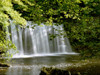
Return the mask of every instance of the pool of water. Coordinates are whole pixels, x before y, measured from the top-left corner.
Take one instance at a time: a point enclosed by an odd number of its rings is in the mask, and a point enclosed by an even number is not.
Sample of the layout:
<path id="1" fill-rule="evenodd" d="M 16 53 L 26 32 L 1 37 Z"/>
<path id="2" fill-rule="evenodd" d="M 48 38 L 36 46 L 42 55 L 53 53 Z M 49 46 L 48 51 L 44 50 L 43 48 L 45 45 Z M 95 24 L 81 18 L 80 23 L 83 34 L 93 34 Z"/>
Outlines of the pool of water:
<path id="1" fill-rule="evenodd" d="M 78 56 L 74 55 L 67 55 L 63 54 L 65 55 L 53 56 L 42 56 L 36 57 L 22 58 L 14 58 L 8 63 L 12 66 L 6 69 L 4 68 L 5 69 L 2 68 L 0 72 L 0 75 L 39 75 L 42 67 L 51 67 L 52 66 L 53 67 L 64 68 L 70 65 L 72 64 L 70 63 L 77 61 Z"/>

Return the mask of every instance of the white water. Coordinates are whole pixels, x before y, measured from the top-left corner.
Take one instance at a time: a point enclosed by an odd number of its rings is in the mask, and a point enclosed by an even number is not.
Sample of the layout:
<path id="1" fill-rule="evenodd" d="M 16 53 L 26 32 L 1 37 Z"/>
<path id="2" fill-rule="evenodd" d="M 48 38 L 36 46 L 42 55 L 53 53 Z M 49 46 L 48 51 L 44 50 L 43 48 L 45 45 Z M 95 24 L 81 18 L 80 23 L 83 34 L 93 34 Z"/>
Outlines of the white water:
<path id="1" fill-rule="evenodd" d="M 12 57 L 26 57 L 35 56 L 52 55 L 53 53 L 53 55 L 57 54 L 55 55 L 60 54 L 75 54 L 72 51 L 68 38 L 66 38 L 62 35 L 59 34 L 64 33 L 63 27 L 62 25 L 58 26 L 47 26 L 43 24 L 42 24 L 43 26 L 42 27 L 35 24 L 32 24 L 32 22 L 27 22 L 27 26 L 26 28 L 22 28 L 19 26 L 14 24 L 13 21 L 10 21 L 10 25 L 11 24 L 9 28 L 8 29 L 9 33 L 11 33 L 11 36 L 8 36 L 8 40 L 9 39 L 16 45 L 17 49 L 20 52 L 16 54 Z M 50 35 L 61 35 L 56 37 L 52 40 L 50 40 L 51 36 L 50 38 Z M 32 27 L 34 26 L 35 26 L 33 30 Z M 9 52 L 14 52 L 12 51 L 11 51 Z"/>

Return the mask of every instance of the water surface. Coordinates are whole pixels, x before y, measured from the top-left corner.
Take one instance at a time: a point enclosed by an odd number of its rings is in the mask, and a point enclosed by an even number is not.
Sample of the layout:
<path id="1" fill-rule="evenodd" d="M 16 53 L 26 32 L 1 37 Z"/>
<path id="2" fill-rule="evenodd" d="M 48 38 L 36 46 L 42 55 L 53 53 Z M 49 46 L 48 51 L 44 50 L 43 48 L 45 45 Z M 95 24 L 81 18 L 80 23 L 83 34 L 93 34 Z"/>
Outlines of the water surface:
<path id="1" fill-rule="evenodd" d="M 36 57 L 22 58 L 13 58 L 9 64 L 12 66 L 10 67 L 9 68 L 5 70 L 5 69 L 1 71 L 0 70 L 0 75 L 39 75 L 40 73 L 40 71 L 42 67 L 51 67 L 52 66 L 53 67 L 64 68 L 70 65 L 72 64 L 70 63 L 77 61 L 76 59 L 77 57 L 75 59 L 75 55 L 68 55 L 64 54 L 66 55 L 52 56 L 42 56 Z"/>

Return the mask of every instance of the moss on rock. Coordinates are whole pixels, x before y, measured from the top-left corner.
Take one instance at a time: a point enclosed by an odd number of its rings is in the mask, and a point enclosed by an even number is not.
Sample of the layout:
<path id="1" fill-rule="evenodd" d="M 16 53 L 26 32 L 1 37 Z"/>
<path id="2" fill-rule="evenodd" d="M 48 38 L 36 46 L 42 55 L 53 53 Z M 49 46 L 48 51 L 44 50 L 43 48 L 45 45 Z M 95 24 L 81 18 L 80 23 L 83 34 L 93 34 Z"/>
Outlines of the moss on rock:
<path id="1" fill-rule="evenodd" d="M 72 64 L 64 69 L 60 68 L 56 68 L 55 66 L 55 68 L 51 67 L 43 67 L 41 71 L 40 75 L 100 75 L 100 60 L 98 59 L 92 59 L 90 60 L 86 60 L 82 61 L 84 60 L 77 62 L 76 62 Z"/>
<path id="2" fill-rule="evenodd" d="M 63 70 L 55 68 L 50 67 L 52 68 L 46 68 L 44 67 L 41 72 L 40 75 L 69 75 L 69 72 L 67 70 Z"/>

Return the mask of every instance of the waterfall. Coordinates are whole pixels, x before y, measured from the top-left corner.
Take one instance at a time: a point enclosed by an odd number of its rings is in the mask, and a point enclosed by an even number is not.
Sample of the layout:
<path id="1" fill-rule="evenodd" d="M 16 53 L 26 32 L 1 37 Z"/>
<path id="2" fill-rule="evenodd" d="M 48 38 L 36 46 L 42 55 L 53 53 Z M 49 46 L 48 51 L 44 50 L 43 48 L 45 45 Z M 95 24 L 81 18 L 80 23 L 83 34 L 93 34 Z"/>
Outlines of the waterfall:
<path id="1" fill-rule="evenodd" d="M 36 24 L 34 24 L 30 21 L 27 22 L 26 28 L 22 28 L 19 26 L 14 24 L 13 21 L 10 21 L 10 25 L 11 24 L 8 28 L 9 33 L 11 33 L 11 36 L 7 36 L 9 39 L 10 40 L 14 43 L 16 47 L 19 52 L 19 53 L 16 54 L 12 57 L 18 57 L 33 56 L 52 54 L 66 54 L 73 53 L 69 42 L 68 38 L 63 36 L 64 35 L 59 35 L 64 33 L 63 25 L 55 26 L 56 25 L 48 26 L 47 26 L 42 23 L 41 26 L 40 26 Z"/>

